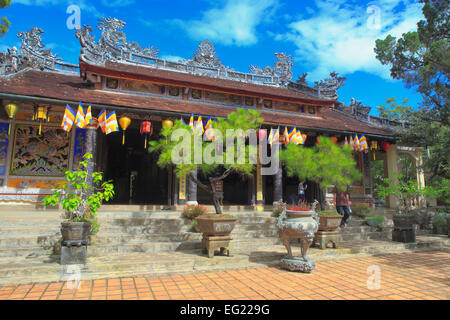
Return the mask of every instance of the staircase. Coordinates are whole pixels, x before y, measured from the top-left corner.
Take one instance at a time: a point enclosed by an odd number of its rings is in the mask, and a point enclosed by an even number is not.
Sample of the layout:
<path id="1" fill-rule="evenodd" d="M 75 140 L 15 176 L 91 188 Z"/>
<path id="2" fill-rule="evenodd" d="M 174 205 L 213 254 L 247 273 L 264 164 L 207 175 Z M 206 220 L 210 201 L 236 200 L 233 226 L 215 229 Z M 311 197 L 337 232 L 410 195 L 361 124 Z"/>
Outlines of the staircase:
<path id="1" fill-rule="evenodd" d="M 99 212 L 100 231 L 97 235 L 91 236 L 91 244 L 88 248 L 89 261 L 82 270 L 83 277 L 91 279 L 113 276 L 129 276 L 141 274 L 155 274 L 187 272 L 194 270 L 217 270 L 233 268 L 244 268 L 255 265 L 275 263 L 285 254 L 285 249 L 280 243 L 276 226 L 276 219 L 271 212 L 260 212 L 246 211 L 231 213 L 239 219 L 232 233 L 234 257 L 223 257 L 217 256 L 211 260 L 201 253 L 201 234 L 195 233 L 187 220 L 183 218 L 181 212 L 173 211 L 109 211 Z M 60 243 L 61 237 L 59 228 L 61 220 L 58 212 L 49 210 L 44 211 L 2 210 L 0 214 L 0 286 L 4 284 L 46 281 L 56 281 L 66 278 L 65 267 L 59 264 Z M 434 246 L 435 239 L 419 240 L 426 244 L 418 244 L 412 247 L 390 241 L 392 228 L 377 229 L 363 224 L 365 220 L 352 216 L 348 226 L 341 231 L 341 248 L 337 250 L 327 250 L 311 249 L 309 255 L 315 258 L 334 258 L 338 255 L 360 253 L 388 253 L 390 249 L 401 250 L 418 247 L 439 249 L 443 246 L 448 248 L 450 242 L 448 238 L 439 239 L 439 246 Z"/>

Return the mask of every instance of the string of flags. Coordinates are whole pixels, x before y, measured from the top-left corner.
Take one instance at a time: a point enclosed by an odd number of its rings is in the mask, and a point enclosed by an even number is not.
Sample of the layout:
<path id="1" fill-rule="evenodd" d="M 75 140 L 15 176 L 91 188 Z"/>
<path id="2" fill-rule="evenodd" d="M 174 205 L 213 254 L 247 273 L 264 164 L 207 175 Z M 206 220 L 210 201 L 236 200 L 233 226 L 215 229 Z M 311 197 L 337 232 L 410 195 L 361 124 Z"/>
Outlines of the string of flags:
<path id="1" fill-rule="evenodd" d="M 357 134 L 354 135 L 356 136 L 350 136 L 350 138 L 349 140 L 346 136 L 345 139 L 344 145 L 348 145 L 354 149 L 356 151 L 363 151 L 366 153 L 370 152 L 369 151 L 369 148 L 366 137 L 365 137 L 363 133 L 359 138 Z"/>
<path id="2" fill-rule="evenodd" d="M 92 125 L 94 121 L 92 114 L 92 109 L 91 105 L 89 105 L 85 114 L 81 101 L 78 106 L 77 113 L 68 105 L 66 106 L 61 126 L 64 131 L 68 132 L 72 129 L 73 125 L 80 128 L 84 128 L 88 125 Z M 117 117 L 115 111 L 110 112 L 112 113 L 107 114 L 104 107 L 98 115 L 98 123 L 103 133 L 108 134 L 119 131 L 119 126 L 117 121 Z"/>

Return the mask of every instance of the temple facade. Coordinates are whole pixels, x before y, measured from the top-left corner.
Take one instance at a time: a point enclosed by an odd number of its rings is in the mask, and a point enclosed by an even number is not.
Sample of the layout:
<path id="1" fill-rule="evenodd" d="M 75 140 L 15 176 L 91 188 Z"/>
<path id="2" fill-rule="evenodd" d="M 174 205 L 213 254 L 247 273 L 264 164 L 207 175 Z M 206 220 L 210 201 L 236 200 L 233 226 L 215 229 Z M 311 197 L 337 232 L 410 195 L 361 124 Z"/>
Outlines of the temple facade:
<path id="1" fill-rule="evenodd" d="M 332 137 L 338 144 L 355 135 L 365 135 L 370 148 L 369 152 L 355 152 L 354 157 L 362 173 L 362 180 L 351 186 L 352 201 L 373 204 L 371 170 L 372 161 L 382 161 L 387 177 L 398 170 L 398 158 L 401 153 L 411 155 L 418 169 L 421 161 L 419 149 L 397 147 L 392 127 L 400 124 L 368 115 L 371 109 L 353 101 L 348 106 L 338 101 L 337 90 L 346 80 L 334 72 L 328 78 L 310 87 L 305 80 L 306 74 L 293 81 L 292 58 L 284 53 L 275 53 L 273 66 L 260 67 L 251 65 L 248 72 L 239 72 L 223 65 L 219 59 L 211 42 L 203 40 L 190 59 L 176 62 L 160 59 L 156 47 L 142 48 L 135 42 L 129 41 L 123 31 L 124 22 L 114 18 L 104 18 L 99 21 L 98 29 L 102 32 L 97 42 L 90 25 L 76 31 L 76 35 L 82 47 L 78 65 L 66 63 L 45 47 L 42 41 L 42 30 L 36 27 L 18 34 L 22 41 L 20 49 L 12 48 L 0 56 L 0 203 L 37 203 L 64 179 L 65 171 L 77 169 L 82 155 L 86 152 L 86 139 L 93 139 L 93 151 L 98 169 L 114 182 L 116 194 L 112 204 L 143 204 L 182 205 L 189 201 L 208 203 L 209 199 L 194 183 L 176 177 L 172 170 L 160 169 L 156 164 L 157 154 L 149 153 L 145 146 L 146 137 L 140 130 L 143 121 L 150 121 L 153 129 L 148 139 L 157 139 L 164 121 L 183 118 L 187 122 L 191 114 L 215 118 L 224 117 L 238 108 L 247 108 L 259 110 L 264 121 L 263 129 L 295 127 L 307 136 L 304 147 L 315 145 L 318 136 Z M 284 169 L 275 176 L 260 176 L 257 172 L 253 178 L 244 179 L 238 175 L 227 177 L 224 186 L 224 205 L 270 205 L 275 201 L 288 198 L 297 192 L 298 180 L 287 176 Z M 100 129 L 90 135 L 83 129 L 74 127 L 69 133 L 60 128 L 66 104 L 76 111 L 80 103 L 85 108 L 90 105 L 95 118 L 102 109 L 116 112 L 118 118 L 126 116 L 131 119 L 124 145 L 122 132 L 105 135 Z M 312 201 L 320 197 L 329 197 L 329 186 L 320 186 L 308 181 L 307 200 Z M 424 187 L 423 174 L 417 171 L 417 182 Z M 274 189 L 274 179 L 282 179 L 281 188 Z"/>

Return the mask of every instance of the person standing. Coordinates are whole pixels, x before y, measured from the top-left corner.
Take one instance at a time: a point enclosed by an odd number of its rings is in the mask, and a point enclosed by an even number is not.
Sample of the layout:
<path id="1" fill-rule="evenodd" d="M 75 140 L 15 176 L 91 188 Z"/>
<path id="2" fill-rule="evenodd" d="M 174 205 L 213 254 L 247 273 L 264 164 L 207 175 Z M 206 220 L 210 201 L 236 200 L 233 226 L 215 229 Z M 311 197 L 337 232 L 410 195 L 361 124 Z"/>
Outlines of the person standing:
<path id="1" fill-rule="evenodd" d="M 299 183 L 298 190 L 298 202 L 304 201 L 306 197 L 305 190 L 306 192 L 307 186 L 304 181 L 302 181 Z"/>
<path id="2" fill-rule="evenodd" d="M 335 203 L 337 212 L 343 217 L 341 221 L 340 227 L 342 228 L 346 226 L 347 223 L 351 213 L 350 206 L 351 205 L 350 198 L 349 187 L 347 186 L 345 190 L 340 190 L 335 186 L 333 191 L 335 195 Z M 342 187 L 346 187 L 343 184 Z"/>

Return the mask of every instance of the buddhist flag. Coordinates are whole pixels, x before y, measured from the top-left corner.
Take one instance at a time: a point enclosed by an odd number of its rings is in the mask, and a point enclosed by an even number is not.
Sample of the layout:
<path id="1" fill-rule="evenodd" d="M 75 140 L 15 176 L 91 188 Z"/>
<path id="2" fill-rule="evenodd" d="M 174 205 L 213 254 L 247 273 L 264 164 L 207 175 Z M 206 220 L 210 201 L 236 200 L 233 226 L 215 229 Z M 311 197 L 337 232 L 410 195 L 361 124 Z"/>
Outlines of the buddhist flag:
<path id="1" fill-rule="evenodd" d="M 274 138 L 273 143 L 280 143 L 280 128 L 278 125 L 278 127 L 274 134 Z"/>
<path id="2" fill-rule="evenodd" d="M 355 148 L 355 146 L 354 141 L 352 136 L 350 136 L 350 145 L 354 150 Z"/>
<path id="3" fill-rule="evenodd" d="M 291 131 L 288 135 L 288 142 L 292 143 L 297 144 L 296 141 L 296 129 L 294 126 L 291 130 Z"/>
<path id="4" fill-rule="evenodd" d="M 119 127 L 117 121 L 117 119 L 115 111 L 112 111 L 106 118 L 106 134 L 110 134 L 110 133 L 119 131 Z"/>
<path id="5" fill-rule="evenodd" d="M 361 150 L 360 146 L 360 142 L 357 135 L 356 133 L 354 141 L 354 145 L 355 149 L 359 151 Z"/>
<path id="6" fill-rule="evenodd" d="M 98 121 L 100 126 L 103 133 L 106 133 L 106 112 L 105 108 L 103 108 L 98 116 Z"/>
<path id="7" fill-rule="evenodd" d="M 299 144 L 304 145 L 305 141 L 304 143 L 303 137 L 300 130 L 299 129 L 296 133 L 295 144 Z"/>
<path id="8" fill-rule="evenodd" d="M 189 124 L 189 125 L 191 129 L 191 134 L 194 134 L 194 115 L 195 114 L 191 113 Z"/>
<path id="9" fill-rule="evenodd" d="M 76 115 L 74 110 L 67 104 L 66 107 L 64 114 L 63 119 L 61 126 L 63 129 L 64 130 L 68 132 L 70 131 L 73 125 Z"/>
<path id="10" fill-rule="evenodd" d="M 211 117 L 208 117 L 208 119 L 205 125 L 205 127 L 204 129 L 207 140 L 208 141 L 213 141 L 214 139 L 214 131 L 212 127 L 212 124 Z"/>
<path id="11" fill-rule="evenodd" d="M 348 142 L 347 135 L 345 138 L 345 141 L 344 145 L 348 145 L 349 143 Z"/>
<path id="12" fill-rule="evenodd" d="M 200 113 L 196 123 L 195 130 L 199 135 L 203 134 L 204 133 L 204 129 L 201 115 Z"/>
<path id="13" fill-rule="evenodd" d="M 180 119 L 183 125 L 187 125 L 186 124 L 184 121 L 184 120 L 182 116 Z"/>
<path id="14" fill-rule="evenodd" d="M 85 116 L 83 108 L 81 102 L 80 102 L 77 113 L 75 119 L 75 124 L 80 128 L 84 128 L 85 124 Z"/>
<path id="15" fill-rule="evenodd" d="M 85 121 L 85 125 L 92 124 L 93 122 L 92 114 L 91 112 L 91 108 L 92 108 L 90 104 L 89 106 L 86 113 Z"/>
<path id="16" fill-rule="evenodd" d="M 363 133 L 363 135 L 359 138 L 360 148 L 361 150 L 368 151 L 368 146 L 366 138 Z"/>
<path id="17" fill-rule="evenodd" d="M 271 128 L 268 138 L 268 142 L 266 142 L 270 145 L 272 145 L 274 141 L 274 133 L 272 128 Z"/>
<path id="18" fill-rule="evenodd" d="M 281 142 L 285 144 L 286 146 L 289 142 L 289 134 L 286 126 L 285 128 L 282 139 L 281 138 Z"/>

